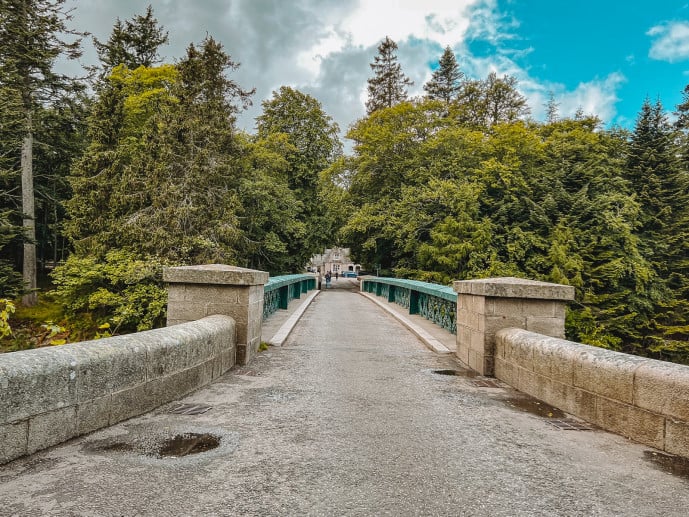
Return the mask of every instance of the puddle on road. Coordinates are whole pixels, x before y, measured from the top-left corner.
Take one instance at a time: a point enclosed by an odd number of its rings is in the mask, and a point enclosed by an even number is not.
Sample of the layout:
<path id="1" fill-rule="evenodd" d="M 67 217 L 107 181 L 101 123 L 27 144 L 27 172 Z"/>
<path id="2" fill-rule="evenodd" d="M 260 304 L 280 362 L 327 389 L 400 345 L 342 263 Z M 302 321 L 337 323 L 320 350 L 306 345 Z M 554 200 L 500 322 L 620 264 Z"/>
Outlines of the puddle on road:
<path id="1" fill-rule="evenodd" d="M 646 450 L 644 453 L 644 459 L 660 470 L 685 479 L 689 480 L 689 459 L 682 457 L 656 451 Z"/>
<path id="2" fill-rule="evenodd" d="M 220 443 L 220 439 L 216 436 L 205 433 L 203 434 L 191 433 L 176 436 L 163 442 L 157 454 L 158 457 L 181 457 L 204 452 L 217 448 Z"/>
<path id="3" fill-rule="evenodd" d="M 503 399 L 509 407 L 538 416 L 546 418 L 564 418 L 565 414 L 562 410 L 535 399 L 521 396 L 515 396 L 513 397 L 508 397 Z"/>
<path id="4" fill-rule="evenodd" d="M 461 370 L 443 369 L 438 370 L 433 370 L 433 373 L 438 375 L 453 376 L 458 376 L 468 378 L 474 378 L 480 376 L 477 372 L 470 370 Z"/>
<path id="5" fill-rule="evenodd" d="M 170 438 L 163 439 L 160 443 L 151 443 L 147 441 L 130 443 L 122 441 L 116 441 L 106 440 L 88 445 L 88 451 L 99 453 L 127 453 L 131 452 L 154 458 L 179 458 L 205 452 L 217 448 L 221 442 L 220 437 L 207 433 L 183 433 Z"/>

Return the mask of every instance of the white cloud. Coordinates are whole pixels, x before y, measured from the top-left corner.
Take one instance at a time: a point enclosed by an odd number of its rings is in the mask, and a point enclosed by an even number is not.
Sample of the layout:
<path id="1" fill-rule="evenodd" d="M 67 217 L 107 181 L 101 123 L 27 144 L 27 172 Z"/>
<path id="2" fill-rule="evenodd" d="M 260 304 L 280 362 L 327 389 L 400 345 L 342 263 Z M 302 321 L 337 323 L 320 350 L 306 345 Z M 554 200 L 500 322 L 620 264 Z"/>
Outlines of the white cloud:
<path id="1" fill-rule="evenodd" d="M 292 86 L 316 97 L 343 130 L 365 113 L 366 82 L 372 72 L 369 66 L 377 52 L 377 47 L 386 34 L 399 44 L 398 56 L 404 72 L 415 82 L 409 93 L 414 96 L 422 93 L 422 86 L 430 77 L 430 65 L 439 58 L 445 45 L 454 48 L 463 71 L 471 78 L 485 78 L 489 72 L 514 75 L 519 81 L 519 88 L 528 99 L 534 118 L 542 118 L 543 106 L 549 91 L 554 91 L 563 115 L 573 114 L 579 106 L 608 120 L 615 115 L 616 92 L 623 79 L 617 73 L 604 79 L 585 82 L 569 93 L 562 85 L 548 83 L 532 77 L 528 70 L 518 64 L 531 49 L 507 51 L 500 44 L 510 38 L 518 22 L 507 18 L 499 11 L 497 0 L 302 0 L 198 0 L 150 0 L 145 4 L 138 0 L 69 0 L 75 8 L 75 25 L 94 34 L 101 40 L 107 40 L 116 17 L 125 20 L 143 12 L 146 4 L 151 3 L 156 17 L 170 33 L 170 45 L 160 50 L 169 62 L 183 57 L 188 43 L 200 41 L 208 34 L 223 43 L 226 50 L 242 66 L 231 75 L 244 89 L 256 88 L 253 107 L 239 117 L 239 125 L 250 132 L 263 101 L 282 85 Z M 497 51 L 488 57 L 474 57 L 468 49 L 468 40 L 488 41 Z M 96 62 L 95 51 L 87 47 L 86 63 Z M 671 32 L 669 25 L 651 30 Z M 655 32 L 661 39 L 664 33 Z"/>
<path id="2" fill-rule="evenodd" d="M 568 92 L 563 92 L 556 101 L 560 103 L 560 113 L 564 116 L 571 116 L 575 114 L 578 109 L 582 109 L 585 114 L 590 115 L 596 115 L 604 121 L 612 121 L 616 114 L 616 105 L 619 100 L 617 92 L 622 85 L 626 82 L 626 78 L 618 72 L 610 73 L 604 80 L 595 79 L 588 82 L 580 83 L 575 90 Z"/>
<path id="3" fill-rule="evenodd" d="M 675 62 L 689 59 L 689 22 L 683 21 L 678 21 L 652 27 L 646 34 L 656 39 L 654 40 L 648 55 L 653 59 L 671 62 Z"/>

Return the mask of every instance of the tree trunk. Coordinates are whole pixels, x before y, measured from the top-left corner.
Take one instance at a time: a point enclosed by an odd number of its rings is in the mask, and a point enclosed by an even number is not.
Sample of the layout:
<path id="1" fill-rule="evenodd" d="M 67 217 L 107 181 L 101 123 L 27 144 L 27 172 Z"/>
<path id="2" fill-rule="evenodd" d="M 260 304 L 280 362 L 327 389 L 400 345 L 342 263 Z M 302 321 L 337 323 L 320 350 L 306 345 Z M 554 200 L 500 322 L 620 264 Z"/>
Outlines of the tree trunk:
<path id="1" fill-rule="evenodd" d="M 22 205 L 24 235 L 23 254 L 23 280 L 26 293 L 22 298 L 23 305 L 31 307 L 37 304 L 37 295 L 36 291 L 37 285 L 35 223 L 35 216 L 32 160 L 33 154 L 33 135 L 30 129 L 22 142 L 21 163 Z"/>

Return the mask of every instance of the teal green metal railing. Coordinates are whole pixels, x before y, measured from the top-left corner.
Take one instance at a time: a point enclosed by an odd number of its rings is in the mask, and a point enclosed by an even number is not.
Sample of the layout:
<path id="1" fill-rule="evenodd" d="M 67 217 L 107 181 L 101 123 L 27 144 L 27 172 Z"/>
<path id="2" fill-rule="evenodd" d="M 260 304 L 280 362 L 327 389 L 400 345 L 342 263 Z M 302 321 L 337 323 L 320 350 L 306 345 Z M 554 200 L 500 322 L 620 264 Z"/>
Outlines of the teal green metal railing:
<path id="1" fill-rule="evenodd" d="M 413 280 L 400 279 L 381 277 L 367 277 L 362 279 L 362 291 L 378 295 L 409 310 L 409 314 L 418 314 L 456 335 L 457 295 L 451 287 Z"/>
<path id="2" fill-rule="evenodd" d="M 313 275 L 305 274 L 295 274 L 293 275 L 287 275 L 270 277 L 268 281 L 264 286 L 264 297 L 263 318 L 264 320 L 279 309 L 287 309 L 290 301 L 302 297 L 300 295 L 316 288 L 316 279 Z"/>

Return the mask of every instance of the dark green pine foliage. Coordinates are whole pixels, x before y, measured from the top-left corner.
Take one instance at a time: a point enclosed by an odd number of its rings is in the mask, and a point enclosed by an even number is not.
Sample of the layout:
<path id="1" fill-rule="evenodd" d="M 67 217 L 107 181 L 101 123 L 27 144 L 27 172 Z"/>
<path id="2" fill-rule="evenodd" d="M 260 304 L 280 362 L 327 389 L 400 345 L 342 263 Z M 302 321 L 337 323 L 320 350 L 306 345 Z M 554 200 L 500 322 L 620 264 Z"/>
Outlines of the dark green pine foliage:
<path id="1" fill-rule="evenodd" d="M 237 214 L 240 206 L 237 194 L 241 173 L 235 123 L 236 114 L 247 105 L 252 93 L 243 90 L 225 74 L 239 67 L 224 51 L 220 43 L 208 36 L 199 46 L 190 44 L 186 56 L 177 64 L 178 78 L 170 87 L 171 98 L 163 100 L 144 125 L 140 142 L 134 147 L 121 144 L 117 150 L 129 153 L 120 163 L 124 166 L 115 203 L 120 211 L 112 225 L 116 240 L 145 255 L 154 255 L 175 263 L 221 262 L 236 263 L 240 236 Z"/>
<path id="2" fill-rule="evenodd" d="M 368 79 L 368 99 L 366 103 L 367 113 L 370 114 L 378 110 L 391 107 L 407 99 L 407 92 L 406 87 L 414 84 L 402 71 L 401 66 L 398 62 L 396 53 L 398 46 L 392 39 L 387 36 L 378 47 L 378 55 L 374 57 L 374 62 L 369 65 L 375 75 Z"/>
<path id="3" fill-rule="evenodd" d="M 23 303 L 30 306 L 36 303 L 37 270 L 36 239 L 36 220 L 40 218 L 37 209 L 35 186 L 36 169 L 42 166 L 44 170 L 56 169 L 45 163 L 39 165 L 38 160 L 44 161 L 56 156 L 50 146 L 57 144 L 46 129 L 46 118 L 57 113 L 51 108 L 54 104 L 80 90 L 83 86 L 72 78 L 54 71 L 53 66 L 59 58 L 76 59 L 81 55 L 80 45 L 82 33 L 68 29 L 70 14 L 64 7 L 64 0 L 0 0 L 0 86 L 3 92 L 3 124 L 16 128 L 13 139 L 3 142 L 3 154 L 14 157 L 14 162 L 10 165 L 19 186 L 12 193 L 21 194 L 21 205 L 14 207 L 21 215 L 23 228 L 22 259 L 23 281 L 27 292 L 23 298 Z M 34 149 L 39 145 L 48 151 L 41 156 Z M 39 141 L 35 138 L 39 135 L 43 138 Z"/>
<path id="4" fill-rule="evenodd" d="M 440 59 L 438 68 L 432 72 L 432 77 L 423 87 L 426 92 L 429 99 L 440 100 L 448 104 L 457 97 L 462 88 L 461 81 L 464 75 L 459 68 L 455 55 L 448 45 L 445 50 Z"/>
<path id="5" fill-rule="evenodd" d="M 644 246 L 643 252 L 653 266 L 658 278 L 653 290 L 649 295 L 649 301 L 652 305 L 651 314 L 640 321 L 644 335 L 644 347 L 662 357 L 671 357 L 675 354 L 689 351 L 689 326 L 687 322 L 689 311 L 689 180 L 686 169 L 682 167 L 676 132 L 670 124 L 659 100 L 653 105 L 647 98 L 642 107 L 631 139 L 627 167 L 627 173 L 642 208 L 641 223 L 639 234 Z"/>
<path id="6" fill-rule="evenodd" d="M 142 66 L 150 67 L 161 62 L 158 51 L 161 46 L 168 43 L 168 34 L 154 16 L 152 8 L 149 4 L 144 15 L 137 15 L 123 23 L 117 18 L 110 36 L 107 42 L 102 42 L 94 37 L 93 41 L 102 64 L 104 74 L 108 73 L 116 66 L 122 64 L 132 69 Z"/>

